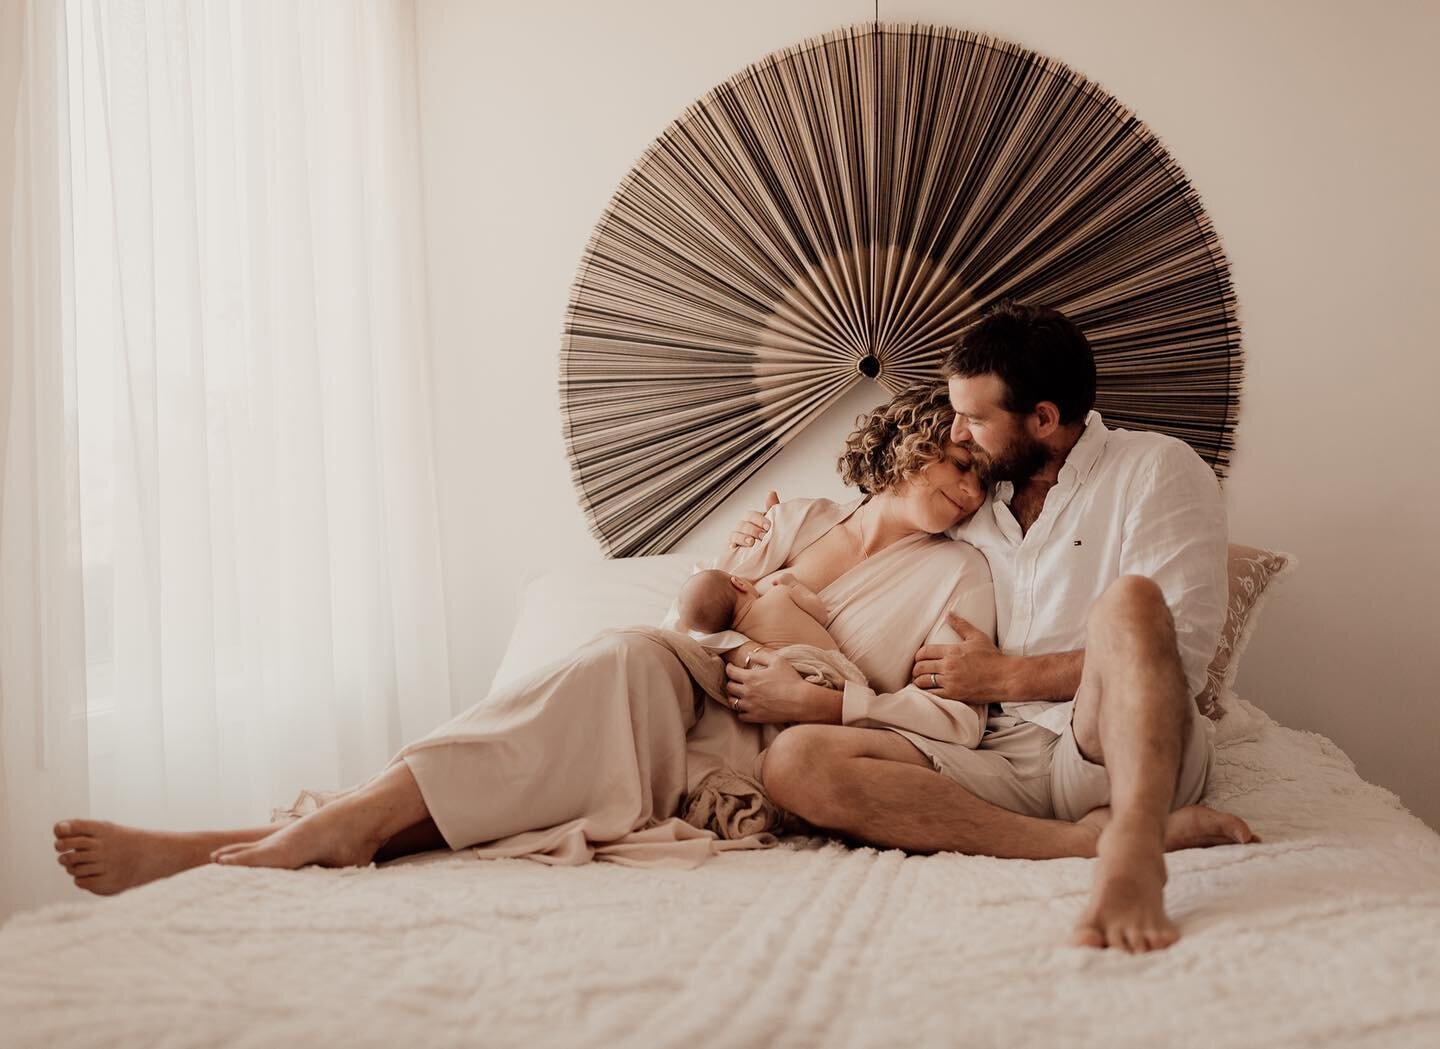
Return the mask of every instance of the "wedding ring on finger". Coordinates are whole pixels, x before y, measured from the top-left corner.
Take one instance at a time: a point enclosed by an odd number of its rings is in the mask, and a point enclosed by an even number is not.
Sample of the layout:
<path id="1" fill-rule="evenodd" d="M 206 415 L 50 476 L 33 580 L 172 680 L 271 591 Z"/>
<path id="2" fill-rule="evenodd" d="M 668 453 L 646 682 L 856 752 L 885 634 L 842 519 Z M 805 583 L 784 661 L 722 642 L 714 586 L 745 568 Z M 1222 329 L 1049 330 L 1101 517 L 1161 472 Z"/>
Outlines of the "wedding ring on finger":
<path id="1" fill-rule="evenodd" d="M 732 709 L 739 711 L 739 701 L 738 697 L 732 697 L 731 701 Z"/>
<path id="2" fill-rule="evenodd" d="M 935 673 L 931 671 L 930 675 L 931 681 L 930 686 L 932 689 L 938 687 L 938 680 Z"/>

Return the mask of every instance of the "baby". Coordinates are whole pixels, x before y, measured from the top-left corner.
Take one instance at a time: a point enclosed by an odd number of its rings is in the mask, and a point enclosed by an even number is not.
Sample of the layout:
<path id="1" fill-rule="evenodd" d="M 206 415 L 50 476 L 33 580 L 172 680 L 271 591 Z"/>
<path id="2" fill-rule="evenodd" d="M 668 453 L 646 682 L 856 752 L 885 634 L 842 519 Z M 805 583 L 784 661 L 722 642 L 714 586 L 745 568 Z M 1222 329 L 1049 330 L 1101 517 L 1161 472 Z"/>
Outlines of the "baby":
<path id="1" fill-rule="evenodd" d="M 778 649 L 790 645 L 807 645 L 822 649 L 838 651 L 839 647 L 823 625 L 828 618 L 828 611 L 819 596 L 788 574 L 775 576 L 763 593 L 750 581 L 719 570 L 699 571 L 689 578 L 680 591 L 677 610 L 681 626 L 708 634 L 733 629 L 770 648 Z"/>

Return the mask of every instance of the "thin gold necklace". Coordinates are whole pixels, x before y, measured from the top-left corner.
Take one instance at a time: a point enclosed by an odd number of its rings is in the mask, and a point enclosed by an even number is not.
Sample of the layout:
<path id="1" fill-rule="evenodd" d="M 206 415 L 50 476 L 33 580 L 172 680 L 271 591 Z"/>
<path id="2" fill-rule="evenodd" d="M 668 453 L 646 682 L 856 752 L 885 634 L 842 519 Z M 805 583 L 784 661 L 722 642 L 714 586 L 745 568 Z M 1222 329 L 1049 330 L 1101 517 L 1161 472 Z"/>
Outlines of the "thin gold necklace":
<path id="1" fill-rule="evenodd" d="M 856 544 L 862 560 L 875 555 L 891 543 L 887 543 L 873 550 L 868 549 L 871 544 L 866 540 L 865 527 L 869 515 L 865 515 L 867 508 L 871 507 L 874 503 L 868 502 L 861 506 L 851 518 L 856 524 Z M 878 526 L 871 536 L 872 540 L 878 533 Z"/>

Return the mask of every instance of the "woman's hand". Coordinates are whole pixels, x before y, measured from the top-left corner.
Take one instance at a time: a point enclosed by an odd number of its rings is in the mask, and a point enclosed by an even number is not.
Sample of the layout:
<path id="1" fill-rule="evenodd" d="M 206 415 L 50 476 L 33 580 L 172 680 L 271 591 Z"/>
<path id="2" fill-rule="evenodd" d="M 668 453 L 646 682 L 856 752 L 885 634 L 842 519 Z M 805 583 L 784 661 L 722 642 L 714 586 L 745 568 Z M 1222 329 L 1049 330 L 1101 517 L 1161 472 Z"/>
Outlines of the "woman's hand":
<path id="1" fill-rule="evenodd" d="M 750 547 L 765 536 L 770 527 L 770 522 L 763 512 L 750 512 L 735 526 L 735 530 L 731 533 L 729 545 L 731 549 L 742 547 Z M 780 500 L 777 492 L 772 490 L 766 496 L 765 512 L 777 505 Z"/>
<path id="2" fill-rule="evenodd" d="M 727 663 L 727 699 L 741 721 L 752 723 L 790 723 L 817 720 L 811 687 L 788 662 L 763 648 L 752 654 L 750 669 Z"/>

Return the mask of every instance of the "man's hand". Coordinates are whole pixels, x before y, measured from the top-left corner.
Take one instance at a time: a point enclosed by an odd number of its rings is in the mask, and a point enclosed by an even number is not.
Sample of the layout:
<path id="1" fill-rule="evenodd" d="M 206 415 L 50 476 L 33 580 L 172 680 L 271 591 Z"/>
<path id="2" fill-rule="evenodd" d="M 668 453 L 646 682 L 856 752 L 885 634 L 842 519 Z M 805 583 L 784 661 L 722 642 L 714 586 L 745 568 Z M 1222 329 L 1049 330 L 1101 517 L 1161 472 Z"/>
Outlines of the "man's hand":
<path id="1" fill-rule="evenodd" d="M 927 644 L 917 651 L 911 681 L 918 687 L 946 698 L 973 703 L 1006 701 L 1010 699 L 1009 689 L 1013 658 L 1000 652 L 987 635 L 959 616 L 952 612 L 947 614 L 948 623 L 961 640 L 954 644 Z"/>
<path id="2" fill-rule="evenodd" d="M 730 537 L 730 548 L 749 547 L 764 537 L 770 527 L 770 522 L 763 512 L 750 512 L 737 524 Z M 766 511 L 777 505 L 780 500 L 777 492 L 772 490 L 767 494 L 765 507 Z"/>
<path id="3" fill-rule="evenodd" d="M 753 653 L 750 669 L 727 663 L 726 670 L 728 679 L 726 689 L 729 703 L 741 722 L 760 723 L 788 723 L 812 720 L 813 711 L 807 683 L 791 665 L 765 648 Z"/>

